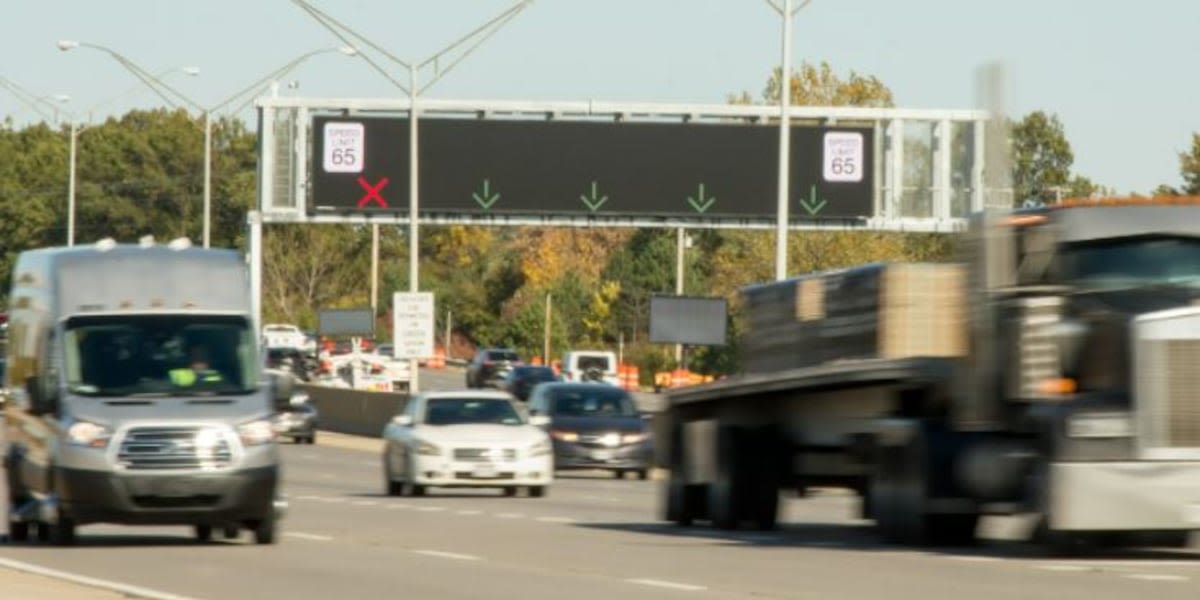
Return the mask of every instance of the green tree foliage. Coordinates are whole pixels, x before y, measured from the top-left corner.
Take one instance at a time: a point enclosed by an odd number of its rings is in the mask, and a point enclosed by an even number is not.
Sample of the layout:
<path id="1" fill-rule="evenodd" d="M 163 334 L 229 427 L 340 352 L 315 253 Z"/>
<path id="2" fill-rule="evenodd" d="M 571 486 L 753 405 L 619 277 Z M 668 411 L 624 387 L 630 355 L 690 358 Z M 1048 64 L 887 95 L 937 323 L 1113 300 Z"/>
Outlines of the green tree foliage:
<path id="1" fill-rule="evenodd" d="M 1052 203 L 1067 191 L 1074 157 L 1061 122 L 1056 115 L 1048 114 L 1043 111 L 1034 111 L 1011 125 L 1014 201 L 1019 205 L 1030 201 L 1044 204 Z"/>

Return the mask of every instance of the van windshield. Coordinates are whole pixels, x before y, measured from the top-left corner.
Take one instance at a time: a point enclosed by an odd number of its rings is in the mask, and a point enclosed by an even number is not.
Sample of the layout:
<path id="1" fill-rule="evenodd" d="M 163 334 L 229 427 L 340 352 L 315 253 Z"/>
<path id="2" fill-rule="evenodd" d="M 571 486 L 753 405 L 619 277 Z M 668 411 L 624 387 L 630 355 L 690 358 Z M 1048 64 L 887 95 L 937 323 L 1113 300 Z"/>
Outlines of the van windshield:
<path id="1" fill-rule="evenodd" d="M 64 338 L 64 365 L 68 388 L 72 393 L 90 396 L 127 396 L 237 394 L 252 393 L 258 386 L 258 374 L 253 336 L 246 319 L 233 316 L 158 315 L 122 315 L 71 318 L 67 323 Z"/>

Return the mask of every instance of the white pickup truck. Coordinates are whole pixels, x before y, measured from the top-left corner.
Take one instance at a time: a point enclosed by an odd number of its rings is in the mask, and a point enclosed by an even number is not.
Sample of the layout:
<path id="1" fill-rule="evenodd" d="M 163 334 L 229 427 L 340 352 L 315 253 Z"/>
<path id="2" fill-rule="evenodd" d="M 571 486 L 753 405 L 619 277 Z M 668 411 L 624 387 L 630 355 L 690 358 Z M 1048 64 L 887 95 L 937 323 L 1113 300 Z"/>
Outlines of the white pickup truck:
<path id="1" fill-rule="evenodd" d="M 294 348 L 300 350 L 306 350 L 307 337 L 297 326 L 288 324 L 266 324 L 263 328 L 263 334 L 264 342 L 267 348 Z"/>

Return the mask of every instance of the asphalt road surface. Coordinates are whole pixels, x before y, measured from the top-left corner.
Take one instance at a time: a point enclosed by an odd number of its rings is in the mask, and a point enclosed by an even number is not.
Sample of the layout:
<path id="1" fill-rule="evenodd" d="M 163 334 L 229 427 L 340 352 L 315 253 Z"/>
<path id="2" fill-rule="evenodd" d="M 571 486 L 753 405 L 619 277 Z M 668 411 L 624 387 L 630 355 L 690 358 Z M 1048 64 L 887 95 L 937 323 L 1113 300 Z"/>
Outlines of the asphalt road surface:
<path id="1" fill-rule="evenodd" d="M 211 599 L 263 598 L 316 599 L 338 598 L 513 599 L 767 598 L 924 600 L 929 598 L 1095 600 L 1141 598 L 1194 600 L 1200 596 L 1200 553 L 1193 551 L 1121 551 L 1068 560 L 1044 557 L 1036 548 L 1010 538 L 1019 536 L 1021 523 L 1011 520 L 986 522 L 983 527 L 991 538 L 973 549 L 935 550 L 888 546 L 880 543 L 867 522 L 854 519 L 857 500 L 836 490 L 784 502 L 784 526 L 777 532 L 717 532 L 701 527 L 682 529 L 658 522 L 658 481 L 615 480 L 601 473 L 561 474 L 545 498 L 506 498 L 493 491 L 438 491 L 422 499 L 383 496 L 378 441 L 324 433 L 317 446 L 284 445 L 286 492 L 291 503 L 278 546 L 256 546 L 247 535 L 236 541 L 193 542 L 190 529 L 179 527 L 141 528 L 95 525 L 81 527 L 78 547 L 59 548 L 38 544 L 0 544 L 0 561 L 10 560 L 131 586 L 147 597 Z M 461 375 L 446 371 L 443 385 L 461 387 Z M 441 378 L 432 375 L 422 382 L 426 390 Z M 97 591 L 96 599 L 113 597 Z"/>

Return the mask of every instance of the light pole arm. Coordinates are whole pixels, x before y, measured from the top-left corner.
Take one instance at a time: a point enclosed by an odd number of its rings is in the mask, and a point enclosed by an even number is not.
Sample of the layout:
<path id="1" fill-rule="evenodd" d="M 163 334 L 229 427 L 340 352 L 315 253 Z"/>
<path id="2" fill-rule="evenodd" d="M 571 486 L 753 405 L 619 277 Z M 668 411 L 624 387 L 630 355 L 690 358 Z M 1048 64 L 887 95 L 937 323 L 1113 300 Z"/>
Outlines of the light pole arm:
<path id="1" fill-rule="evenodd" d="M 111 56 L 128 71 L 145 84 L 161 98 L 171 106 L 182 104 L 201 112 L 205 109 L 199 104 L 125 56 L 105 46 L 89 43 L 79 43 L 78 46 L 89 48 L 103 52 Z M 168 97 L 168 93 L 176 98 L 174 100 Z"/>

